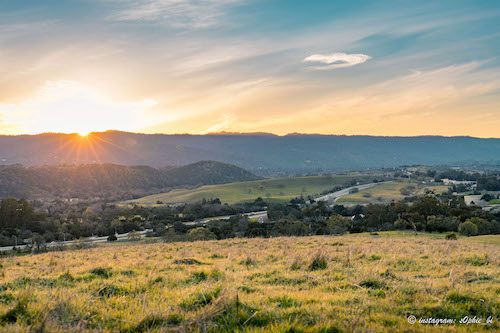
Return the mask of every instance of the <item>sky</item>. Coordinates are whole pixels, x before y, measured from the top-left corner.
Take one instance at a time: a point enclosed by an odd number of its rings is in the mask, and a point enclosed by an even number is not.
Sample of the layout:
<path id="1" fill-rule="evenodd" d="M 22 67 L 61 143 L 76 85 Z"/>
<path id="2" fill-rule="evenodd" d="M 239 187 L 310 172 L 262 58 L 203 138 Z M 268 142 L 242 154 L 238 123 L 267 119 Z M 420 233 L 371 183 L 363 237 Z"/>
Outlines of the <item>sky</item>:
<path id="1" fill-rule="evenodd" d="M 500 1 L 464 1 L 458 0 L 410 1 L 182 0 L 31 0 L 9 1 L 0 1 L 0 134 L 33 134 L 45 132 L 86 133 L 94 131 L 117 130 L 150 133 L 270 132 L 280 135 L 298 132 L 328 134 L 401 136 L 426 135 L 500 137 Z"/>

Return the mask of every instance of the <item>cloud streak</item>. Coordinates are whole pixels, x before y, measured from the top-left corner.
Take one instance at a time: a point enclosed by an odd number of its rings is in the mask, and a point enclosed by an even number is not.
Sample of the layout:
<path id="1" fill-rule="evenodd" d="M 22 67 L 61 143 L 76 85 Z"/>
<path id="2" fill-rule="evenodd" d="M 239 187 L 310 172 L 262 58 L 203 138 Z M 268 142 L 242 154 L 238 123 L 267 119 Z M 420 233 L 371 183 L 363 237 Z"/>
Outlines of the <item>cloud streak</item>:
<path id="1" fill-rule="evenodd" d="M 342 68 L 351 67 L 365 62 L 371 58 L 370 56 L 363 54 L 352 54 L 342 53 L 336 52 L 338 53 L 324 54 L 314 54 L 303 59 L 303 62 L 310 63 L 315 63 L 326 64 L 324 65 L 311 67 L 312 69 L 319 70 L 330 70 Z"/>
<path id="2" fill-rule="evenodd" d="M 204 28 L 213 26 L 219 23 L 219 18 L 225 14 L 227 7 L 238 2 L 237 0 L 135 0 L 130 2 L 126 5 L 128 8 L 123 9 L 112 15 L 112 19 L 120 21 L 139 21 L 154 22 L 178 28 Z"/>

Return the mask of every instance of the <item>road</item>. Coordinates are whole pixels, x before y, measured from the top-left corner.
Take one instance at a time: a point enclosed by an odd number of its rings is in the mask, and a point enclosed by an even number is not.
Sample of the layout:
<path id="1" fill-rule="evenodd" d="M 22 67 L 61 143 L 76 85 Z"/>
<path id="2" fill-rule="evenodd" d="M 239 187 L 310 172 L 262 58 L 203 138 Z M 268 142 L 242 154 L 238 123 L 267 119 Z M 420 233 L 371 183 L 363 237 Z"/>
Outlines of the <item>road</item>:
<path id="1" fill-rule="evenodd" d="M 73 245 L 76 243 L 80 242 L 80 240 L 71 240 L 69 241 L 61 241 L 46 243 L 45 246 L 50 247 Z M 104 236 L 100 237 L 95 237 L 83 238 L 81 241 L 88 243 L 100 243 L 107 242 L 108 236 Z M 123 240 L 128 239 L 131 233 L 126 233 L 122 234 L 116 234 L 117 240 Z M 152 231 L 151 229 L 145 229 L 147 230 L 137 232 L 141 238 L 144 237 L 147 232 Z M 14 246 L 8 246 L 4 247 L 0 247 L 0 251 L 8 251 L 13 250 Z M 24 249 L 28 247 L 28 245 L 18 245 L 17 248 Z"/>
<path id="2" fill-rule="evenodd" d="M 203 226 L 212 220 L 226 220 L 230 218 L 235 215 L 227 216 L 213 218 L 209 218 L 199 221 L 189 222 L 185 222 L 186 225 L 196 225 Z M 256 212 L 245 213 L 241 215 L 247 216 L 250 218 L 257 218 L 260 223 L 263 223 L 265 218 L 267 217 L 267 211 L 258 211 Z M 61 241 L 48 243 L 44 244 L 48 247 L 52 247 L 72 245 L 79 242 L 79 240 L 71 240 L 69 241 Z M 108 236 L 104 236 L 100 237 L 91 237 L 82 239 L 82 241 L 89 243 L 102 243 L 107 242 Z M 122 234 L 116 234 L 118 240 L 123 240 L 128 239 L 130 233 L 126 233 Z M 3 247 L 0 247 L 0 251 L 8 251 L 13 250 L 14 246 L 7 246 Z M 141 237 L 145 237 L 146 233 L 153 230 L 145 230 L 137 232 Z M 28 245 L 18 245 L 17 248 L 24 249 L 28 247 Z"/>
<path id="3" fill-rule="evenodd" d="M 314 200 L 319 201 L 324 201 L 328 203 L 335 204 L 336 201 L 343 196 L 350 194 L 350 191 L 357 188 L 359 191 L 367 189 L 375 186 L 380 184 L 387 183 L 391 182 L 392 181 L 387 181 L 385 182 L 370 183 L 368 184 L 358 185 L 350 187 L 319 197 Z"/>
<path id="4" fill-rule="evenodd" d="M 198 221 L 188 222 L 184 222 L 184 224 L 189 225 L 198 225 L 203 226 L 207 224 L 208 222 L 216 220 L 226 220 L 236 215 L 229 215 L 231 216 L 214 217 L 208 218 Z M 267 211 L 259 211 L 255 212 L 252 212 L 240 214 L 246 216 L 249 218 L 257 218 L 257 220 L 261 223 L 263 223 L 265 218 L 267 217 Z"/>

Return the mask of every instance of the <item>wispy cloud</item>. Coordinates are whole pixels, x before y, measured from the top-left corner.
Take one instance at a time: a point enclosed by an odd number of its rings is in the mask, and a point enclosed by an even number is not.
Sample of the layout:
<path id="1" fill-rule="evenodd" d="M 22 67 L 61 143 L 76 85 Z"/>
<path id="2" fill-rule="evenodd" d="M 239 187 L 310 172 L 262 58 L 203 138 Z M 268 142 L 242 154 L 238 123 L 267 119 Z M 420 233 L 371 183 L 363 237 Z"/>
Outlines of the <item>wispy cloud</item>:
<path id="1" fill-rule="evenodd" d="M 329 70 L 348 67 L 354 66 L 365 62 L 371 58 L 370 56 L 363 54 L 331 53 L 333 54 L 316 54 L 306 57 L 303 62 L 326 64 L 326 65 L 312 67 L 312 69 L 321 70 Z"/>
<path id="2" fill-rule="evenodd" d="M 203 28 L 216 25 L 224 14 L 229 6 L 241 2 L 237 0 L 131 0 L 124 5 L 125 8 L 118 11 L 111 16 L 112 19 L 123 21 L 146 21 L 159 23 L 178 28 Z"/>

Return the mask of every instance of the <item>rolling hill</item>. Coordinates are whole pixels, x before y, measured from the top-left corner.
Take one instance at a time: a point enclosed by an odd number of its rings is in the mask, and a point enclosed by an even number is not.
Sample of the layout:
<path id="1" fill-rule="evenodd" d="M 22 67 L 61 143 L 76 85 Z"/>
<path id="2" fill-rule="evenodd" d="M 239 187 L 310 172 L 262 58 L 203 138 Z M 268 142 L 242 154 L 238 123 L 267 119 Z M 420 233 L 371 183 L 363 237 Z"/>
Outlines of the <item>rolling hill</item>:
<path id="1" fill-rule="evenodd" d="M 117 200 L 137 197 L 169 190 L 181 186 L 195 186 L 230 183 L 230 182 L 258 180 L 262 178 L 238 167 L 219 162 L 209 161 L 201 161 L 196 163 L 184 166 L 158 169 L 147 166 L 128 166 L 108 164 L 69 165 L 25 167 L 20 165 L 0 166 L 0 197 L 23 197 L 31 199 L 52 197 L 67 198 L 105 198 L 109 200 Z"/>
<path id="2" fill-rule="evenodd" d="M 500 164 L 500 139 L 483 139 L 468 137 L 443 137 L 437 136 L 399 137 L 348 136 L 291 134 L 283 136 L 262 133 L 254 134 L 171 135 L 157 134 L 142 134 L 112 131 L 93 133 L 85 137 L 74 134 L 52 134 L 5 136 L 0 136 L 0 163 L 6 164 L 41 165 L 104 163 L 110 163 L 124 165 L 145 165 L 158 168 L 174 165 L 184 165 L 204 160 L 213 160 L 232 164 L 265 176 L 283 176 L 312 174 L 416 164 L 435 165 L 454 165 L 476 163 L 493 163 Z"/>

